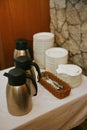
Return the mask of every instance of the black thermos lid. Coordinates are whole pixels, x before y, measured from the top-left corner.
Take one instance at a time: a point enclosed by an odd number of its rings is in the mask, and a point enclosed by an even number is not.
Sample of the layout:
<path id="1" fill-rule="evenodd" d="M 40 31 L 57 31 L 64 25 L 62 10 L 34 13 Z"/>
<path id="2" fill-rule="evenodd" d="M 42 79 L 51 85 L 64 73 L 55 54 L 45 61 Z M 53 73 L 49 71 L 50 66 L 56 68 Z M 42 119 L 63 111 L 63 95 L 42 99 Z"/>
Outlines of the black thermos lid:
<path id="1" fill-rule="evenodd" d="M 26 75 L 25 71 L 19 68 L 13 68 L 15 69 L 11 69 L 8 73 L 8 82 L 10 85 L 17 86 L 21 85 L 26 83 Z"/>
<path id="2" fill-rule="evenodd" d="M 15 59 L 15 64 L 17 68 L 20 68 L 26 71 L 27 70 L 31 69 L 32 65 L 31 62 L 32 64 L 32 59 L 26 56 L 20 56 L 16 58 Z"/>
<path id="3" fill-rule="evenodd" d="M 26 50 L 28 47 L 28 41 L 25 39 L 20 39 L 16 40 L 16 49 L 19 50 Z"/>

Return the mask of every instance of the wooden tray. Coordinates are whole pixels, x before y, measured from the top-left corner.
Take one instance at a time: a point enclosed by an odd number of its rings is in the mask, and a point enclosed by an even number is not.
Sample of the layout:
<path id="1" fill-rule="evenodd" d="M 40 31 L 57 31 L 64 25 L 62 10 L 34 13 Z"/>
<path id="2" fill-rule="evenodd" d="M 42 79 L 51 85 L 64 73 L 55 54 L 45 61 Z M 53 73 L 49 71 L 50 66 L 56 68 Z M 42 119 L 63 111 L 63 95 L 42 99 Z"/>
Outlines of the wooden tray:
<path id="1" fill-rule="evenodd" d="M 52 73 L 47 71 L 45 71 L 41 73 L 41 77 L 39 83 L 40 81 L 41 86 L 42 84 L 43 86 L 44 87 L 56 97 L 60 99 L 67 97 L 70 93 L 71 89 L 70 85 L 65 82 L 64 81 L 60 79 Z M 52 80 L 57 82 L 59 84 L 63 86 L 63 88 L 61 89 L 56 89 L 52 84 L 47 82 L 45 79 L 45 77 L 47 77 Z"/>

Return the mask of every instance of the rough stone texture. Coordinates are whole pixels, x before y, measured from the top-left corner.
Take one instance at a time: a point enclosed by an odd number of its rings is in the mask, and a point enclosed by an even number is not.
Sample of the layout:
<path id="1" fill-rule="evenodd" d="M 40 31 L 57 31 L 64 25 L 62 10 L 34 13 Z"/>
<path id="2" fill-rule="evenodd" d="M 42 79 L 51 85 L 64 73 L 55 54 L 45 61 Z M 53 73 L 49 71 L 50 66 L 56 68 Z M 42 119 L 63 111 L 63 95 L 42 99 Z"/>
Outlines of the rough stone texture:
<path id="1" fill-rule="evenodd" d="M 55 5 L 56 9 L 66 8 L 64 7 L 66 7 L 65 0 L 54 0 Z"/>
<path id="2" fill-rule="evenodd" d="M 67 4 L 66 12 L 66 16 L 68 24 L 75 25 L 82 23 L 81 22 L 77 13 L 76 9 L 75 9 L 73 5 L 72 7 L 72 5 L 69 1 Z"/>
<path id="3" fill-rule="evenodd" d="M 62 32 L 61 30 L 62 36 L 66 39 L 70 38 L 69 37 L 69 33 L 68 26 L 67 22 L 65 22 L 62 28 Z"/>
<path id="4" fill-rule="evenodd" d="M 50 16 L 51 20 L 50 21 L 50 29 L 55 35 L 55 40 L 56 46 L 60 46 L 66 48 L 69 52 L 69 60 L 70 62 L 78 65 L 83 69 L 83 72 L 86 76 L 87 74 L 87 0 L 50 0 Z"/>
<path id="5" fill-rule="evenodd" d="M 79 0 L 70 0 L 70 1 L 74 6 L 77 2 L 78 3 Z"/>
<path id="6" fill-rule="evenodd" d="M 55 37 L 56 40 L 56 43 L 61 46 L 62 46 L 62 45 L 65 41 L 65 40 L 62 35 L 61 33 L 56 32 L 55 35 L 56 39 Z"/>
<path id="7" fill-rule="evenodd" d="M 80 1 L 77 5 L 76 3 L 75 9 L 76 7 L 77 11 L 79 14 L 81 21 L 84 22 L 87 20 L 87 4 L 86 4 L 82 1 Z"/>
<path id="8" fill-rule="evenodd" d="M 81 51 L 86 52 L 87 52 L 87 34 L 82 34 L 82 43 L 80 45 Z"/>
<path id="9" fill-rule="evenodd" d="M 76 26 L 69 25 L 69 31 L 70 35 L 74 41 L 78 43 L 79 44 L 81 40 L 81 30 L 80 32 L 81 28 L 80 30 L 80 25 L 76 25 Z"/>
<path id="10" fill-rule="evenodd" d="M 58 31 L 59 33 L 62 29 L 62 27 L 65 21 L 65 10 L 63 9 L 61 9 L 57 11 L 57 21 Z"/>
<path id="11" fill-rule="evenodd" d="M 87 33 L 87 20 L 86 22 L 82 24 L 81 29 L 81 33 Z"/>
<path id="12" fill-rule="evenodd" d="M 62 46 L 67 49 L 69 50 L 72 55 L 79 54 L 80 54 L 80 52 L 78 44 L 70 37 L 69 40 L 66 41 Z"/>

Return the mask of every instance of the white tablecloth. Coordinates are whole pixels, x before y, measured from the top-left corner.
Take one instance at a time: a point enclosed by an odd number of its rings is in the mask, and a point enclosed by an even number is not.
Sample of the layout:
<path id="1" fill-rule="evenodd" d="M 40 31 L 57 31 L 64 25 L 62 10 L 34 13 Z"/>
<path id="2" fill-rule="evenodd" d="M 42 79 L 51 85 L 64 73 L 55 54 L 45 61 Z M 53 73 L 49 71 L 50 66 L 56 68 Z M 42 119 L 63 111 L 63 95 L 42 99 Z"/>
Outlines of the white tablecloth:
<path id="1" fill-rule="evenodd" d="M 78 125 L 84 121 L 87 117 L 87 77 L 83 76 L 83 80 L 81 85 L 78 87 L 72 89 L 70 95 L 67 97 L 63 99 L 59 99 L 55 97 L 50 93 L 42 86 L 38 83 L 38 95 L 33 97 L 32 99 L 33 105 L 31 112 L 23 116 L 12 116 L 12 115 L 8 113 L 6 99 L 6 90 L 7 78 L 3 76 L 3 73 L 9 71 L 9 69 L 4 70 L 0 71 L 0 130 L 13 130 L 11 129 L 20 130 L 69 130 L 74 127 Z"/>

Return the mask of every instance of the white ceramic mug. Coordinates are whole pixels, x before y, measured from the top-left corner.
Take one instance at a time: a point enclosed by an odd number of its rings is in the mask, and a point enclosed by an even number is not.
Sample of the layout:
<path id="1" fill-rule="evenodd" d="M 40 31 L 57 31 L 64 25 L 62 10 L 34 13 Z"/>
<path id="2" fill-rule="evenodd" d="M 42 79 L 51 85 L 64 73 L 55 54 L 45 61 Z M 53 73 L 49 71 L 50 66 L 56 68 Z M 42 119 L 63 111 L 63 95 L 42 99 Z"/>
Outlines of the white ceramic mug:
<path id="1" fill-rule="evenodd" d="M 56 74 L 56 70 L 59 64 L 67 64 L 68 60 L 68 51 L 65 49 L 61 47 L 55 47 L 51 48 L 47 50 L 46 49 L 45 56 L 45 65 L 46 63 L 45 67 L 46 65 L 46 70 L 52 72 L 50 73 Z"/>

